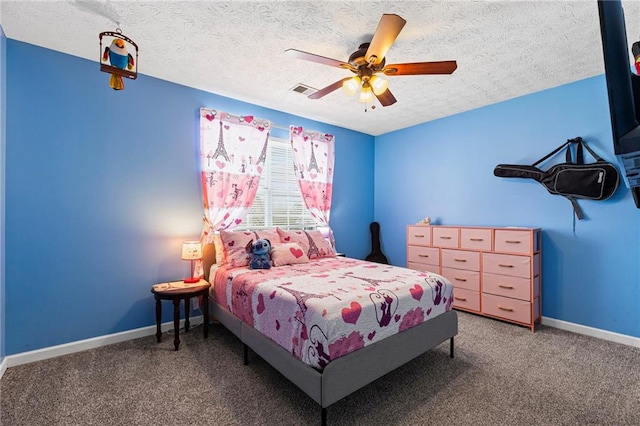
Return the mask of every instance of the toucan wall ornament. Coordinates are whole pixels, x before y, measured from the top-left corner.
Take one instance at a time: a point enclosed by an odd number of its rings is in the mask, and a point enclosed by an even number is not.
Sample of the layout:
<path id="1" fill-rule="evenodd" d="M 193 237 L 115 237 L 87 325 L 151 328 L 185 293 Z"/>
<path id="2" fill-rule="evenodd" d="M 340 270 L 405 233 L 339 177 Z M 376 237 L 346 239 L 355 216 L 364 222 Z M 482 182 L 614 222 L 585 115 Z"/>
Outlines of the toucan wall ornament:
<path id="1" fill-rule="evenodd" d="M 124 35 L 118 27 L 115 32 L 103 32 L 99 34 L 100 44 L 101 65 L 100 70 L 111 74 L 109 82 L 109 86 L 115 90 L 124 90 L 123 77 L 131 79 L 137 79 L 138 52 L 138 46 L 134 41 Z"/>

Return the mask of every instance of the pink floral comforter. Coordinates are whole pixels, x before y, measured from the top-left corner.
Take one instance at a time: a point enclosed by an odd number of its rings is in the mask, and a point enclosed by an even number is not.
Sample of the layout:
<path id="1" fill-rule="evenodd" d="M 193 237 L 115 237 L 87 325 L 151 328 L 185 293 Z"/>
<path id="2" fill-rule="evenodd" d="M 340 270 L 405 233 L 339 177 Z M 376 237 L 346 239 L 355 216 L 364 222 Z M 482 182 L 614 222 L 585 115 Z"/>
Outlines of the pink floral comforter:
<path id="1" fill-rule="evenodd" d="M 321 369 L 333 360 L 428 320 L 452 309 L 452 284 L 440 275 L 342 257 L 316 259 L 308 263 L 275 267 L 268 270 L 250 270 L 245 267 L 230 269 L 222 267 L 216 271 L 213 290 L 216 302 L 309 365 Z"/>

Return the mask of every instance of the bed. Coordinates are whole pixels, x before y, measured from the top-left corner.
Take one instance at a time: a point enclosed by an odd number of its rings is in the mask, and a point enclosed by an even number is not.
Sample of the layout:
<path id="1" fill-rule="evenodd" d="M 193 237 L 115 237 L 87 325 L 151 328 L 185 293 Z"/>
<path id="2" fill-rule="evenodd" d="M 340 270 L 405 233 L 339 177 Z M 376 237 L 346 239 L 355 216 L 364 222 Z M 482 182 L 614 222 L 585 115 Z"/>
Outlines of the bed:
<path id="1" fill-rule="evenodd" d="M 457 314 L 451 309 L 453 287 L 449 281 L 439 275 L 342 257 L 317 259 L 303 265 L 287 265 L 265 270 L 219 267 L 215 263 L 215 246 L 209 243 L 203 249 L 205 279 L 212 283 L 210 313 L 244 343 L 244 363 L 248 362 L 248 348 L 255 352 L 321 406 L 321 424 L 326 425 L 327 407 L 436 346 L 449 340 L 450 357 L 454 356 L 454 337 L 458 332 Z"/>

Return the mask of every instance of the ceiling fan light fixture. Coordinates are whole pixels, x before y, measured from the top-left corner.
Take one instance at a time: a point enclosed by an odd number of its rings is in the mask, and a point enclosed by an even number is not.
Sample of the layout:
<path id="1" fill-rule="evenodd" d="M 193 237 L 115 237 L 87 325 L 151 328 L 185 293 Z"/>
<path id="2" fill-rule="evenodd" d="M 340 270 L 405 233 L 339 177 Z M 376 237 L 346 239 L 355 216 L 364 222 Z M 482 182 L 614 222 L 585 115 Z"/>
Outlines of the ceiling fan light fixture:
<path id="1" fill-rule="evenodd" d="M 355 76 L 347 76 L 309 95 L 309 99 L 319 99 L 343 87 L 344 91 L 351 96 L 358 96 L 360 102 L 366 103 L 371 102 L 373 107 L 373 101 L 377 100 L 381 106 L 386 107 L 395 104 L 397 100 L 388 87 L 388 83 L 384 76 L 431 75 L 438 74 L 451 74 L 457 69 L 456 60 L 386 64 L 386 54 L 395 41 L 407 21 L 395 14 L 383 14 L 373 35 L 370 42 L 361 44 L 358 49 L 350 55 L 347 62 L 342 61 L 294 49 L 286 49 L 285 54 L 309 61 L 351 71 Z"/>
<path id="2" fill-rule="evenodd" d="M 361 81 L 360 77 L 356 76 L 352 78 L 344 81 L 342 86 L 344 91 L 350 96 L 353 96 L 361 86 Z"/>
<path id="3" fill-rule="evenodd" d="M 374 75 L 370 78 L 369 82 L 373 91 L 376 95 L 380 95 L 385 92 L 388 88 L 388 81 L 382 78 L 375 75 Z"/>
<path id="4" fill-rule="evenodd" d="M 366 80 L 362 85 L 362 87 L 358 101 L 361 103 L 369 103 L 373 102 L 374 96 L 372 91 L 371 86 Z"/>

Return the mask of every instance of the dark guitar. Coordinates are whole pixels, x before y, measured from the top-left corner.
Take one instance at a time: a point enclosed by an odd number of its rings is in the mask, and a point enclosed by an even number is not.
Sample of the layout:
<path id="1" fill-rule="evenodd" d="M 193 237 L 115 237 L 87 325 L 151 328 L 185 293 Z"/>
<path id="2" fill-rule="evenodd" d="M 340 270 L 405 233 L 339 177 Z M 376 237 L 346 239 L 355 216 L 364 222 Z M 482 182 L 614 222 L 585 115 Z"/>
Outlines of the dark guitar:
<path id="1" fill-rule="evenodd" d="M 385 255 L 382 253 L 380 243 L 380 225 L 376 222 L 371 222 L 370 226 L 372 241 L 372 252 L 364 260 L 368 261 L 385 264 L 389 263 Z"/>

